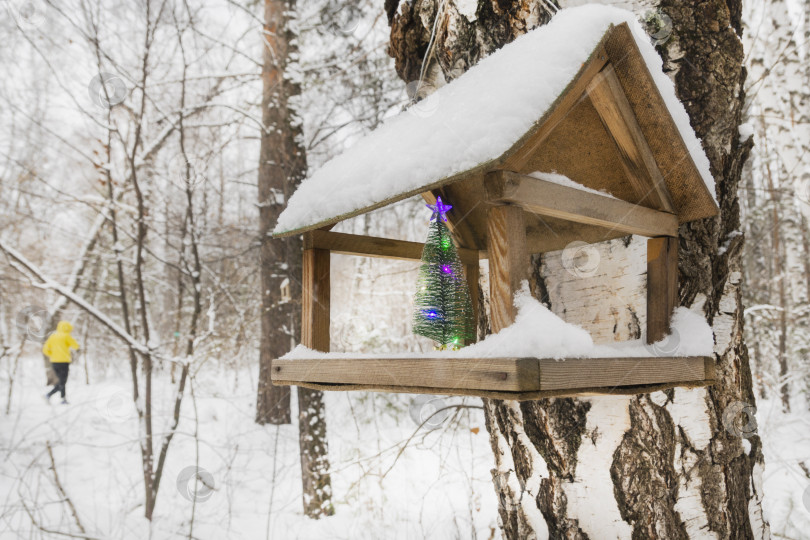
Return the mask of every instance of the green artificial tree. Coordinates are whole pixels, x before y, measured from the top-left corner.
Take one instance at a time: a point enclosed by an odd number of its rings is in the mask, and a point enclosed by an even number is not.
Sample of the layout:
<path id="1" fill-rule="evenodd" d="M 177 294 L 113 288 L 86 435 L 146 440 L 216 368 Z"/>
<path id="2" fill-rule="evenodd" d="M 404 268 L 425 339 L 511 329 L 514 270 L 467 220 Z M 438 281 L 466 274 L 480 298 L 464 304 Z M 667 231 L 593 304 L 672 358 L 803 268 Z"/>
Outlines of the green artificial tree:
<path id="1" fill-rule="evenodd" d="M 413 323 L 413 332 L 437 341 L 439 349 L 455 349 L 472 340 L 475 336 L 470 297 L 462 266 L 446 222 L 447 218 L 446 213 L 453 207 L 443 203 L 439 196 L 435 205 L 427 205 L 433 212 L 427 239 L 423 251 L 416 296 Z"/>

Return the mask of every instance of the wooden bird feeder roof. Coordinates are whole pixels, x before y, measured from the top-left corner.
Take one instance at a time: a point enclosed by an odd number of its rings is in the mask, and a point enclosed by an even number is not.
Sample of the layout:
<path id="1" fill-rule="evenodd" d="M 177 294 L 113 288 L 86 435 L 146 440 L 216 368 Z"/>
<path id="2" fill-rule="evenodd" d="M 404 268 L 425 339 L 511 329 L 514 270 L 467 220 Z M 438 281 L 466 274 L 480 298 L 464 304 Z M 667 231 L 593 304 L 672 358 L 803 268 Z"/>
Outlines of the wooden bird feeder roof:
<path id="1" fill-rule="evenodd" d="M 651 237 L 648 249 L 647 343 L 654 343 L 669 334 L 671 315 L 677 303 L 677 240 L 679 224 L 716 215 L 719 209 L 708 186 L 713 187 L 708 162 L 652 46 L 627 11 L 590 7 L 590 11 L 562 10 L 549 25 L 549 39 L 557 40 L 556 33 L 577 32 L 577 25 L 604 25 L 594 47 L 557 84 L 561 87 L 554 100 L 526 114 L 536 114 L 493 156 L 490 146 L 471 156 L 441 155 L 419 168 L 425 154 L 386 157 L 401 163 L 413 162 L 411 177 L 394 168 L 390 174 L 402 175 L 402 182 L 386 182 L 375 176 L 386 168 L 388 159 L 374 154 L 381 144 L 392 145 L 417 133 L 459 137 L 462 154 L 481 139 L 463 116 L 456 115 L 462 125 L 448 125 L 447 119 L 412 115 L 384 126 L 315 173 L 289 201 L 273 235 L 279 237 L 304 233 L 303 345 L 319 351 L 329 351 L 329 256 L 330 252 L 420 260 L 423 244 L 339 233 L 327 230 L 335 223 L 419 194 L 432 203 L 438 195 L 453 205 L 449 223 L 467 272 L 474 305 L 478 297 L 478 258 L 490 258 L 491 324 L 495 332 L 514 321 L 512 298 L 528 267 L 528 254 L 560 250 L 573 241 L 598 242 L 633 234 Z M 273 382 L 333 390 L 370 389 L 399 392 L 419 392 L 521 399 L 590 393 L 635 393 L 673 386 L 702 386 L 713 381 L 713 359 L 709 357 L 653 357 L 645 358 L 576 358 L 561 362 L 542 358 L 437 359 L 433 358 L 342 358 L 280 359 L 273 362 Z M 507 81 L 498 100 L 519 100 L 528 89 L 521 85 L 522 67 L 498 74 L 498 55 L 509 56 L 512 44 L 505 47 L 455 81 L 436 91 L 438 107 L 463 107 L 451 88 L 490 79 L 516 77 Z M 535 57 L 541 72 L 555 62 L 538 51 Z M 659 61 L 652 72 L 650 54 Z M 353 197 L 339 196 L 345 189 Z"/>
<path id="2" fill-rule="evenodd" d="M 528 211 L 526 221 L 529 251 L 533 253 L 559 250 L 573 240 L 595 242 L 620 237 L 629 233 L 650 235 L 672 234 L 679 224 L 716 215 L 719 209 L 707 185 L 714 187 L 700 143 L 684 122 L 685 110 L 675 98 L 672 84 L 659 69 L 654 77 L 628 23 L 609 24 L 595 47 L 557 97 L 547 108 L 540 105 L 527 129 L 514 133 L 508 149 L 492 157 L 490 148 L 466 157 L 467 168 L 439 177 L 443 170 L 463 167 L 452 154 L 435 158 L 422 152 L 395 157 L 404 163 L 403 182 L 388 183 L 376 173 L 383 170 L 387 156 L 378 157 L 382 163 L 374 166 L 377 147 L 406 139 L 406 132 L 423 129 L 447 130 L 443 137 L 464 138 L 466 128 L 455 129 L 434 118 L 445 107 L 462 107 L 452 94 L 452 86 L 466 84 L 465 75 L 435 92 L 437 113 L 425 117 L 404 112 L 391 123 L 367 136 L 304 182 L 280 218 L 274 236 L 283 237 L 325 227 L 421 193 L 428 200 L 439 194 L 454 205 L 455 233 L 462 246 L 485 251 L 487 243 L 486 213 L 488 197 L 485 180 L 488 175 L 507 173 L 512 189 L 503 196 Z M 619 201 L 607 202 L 608 197 L 590 196 L 581 207 L 571 202 L 584 197 L 571 188 L 550 186 L 548 182 L 526 177 L 534 172 L 553 172 L 564 176 L 583 186 L 608 194 Z M 520 82 L 519 77 L 497 95 L 497 101 L 519 101 L 510 94 Z M 587 217 L 603 204 L 610 205 L 611 215 L 595 215 L 590 219 L 568 219 L 578 212 Z M 336 202 L 337 194 L 347 190 L 353 195 Z M 552 191 L 548 204 L 536 204 Z M 496 61 L 501 49 L 486 60 Z M 642 45 L 655 53 L 648 41 Z"/>

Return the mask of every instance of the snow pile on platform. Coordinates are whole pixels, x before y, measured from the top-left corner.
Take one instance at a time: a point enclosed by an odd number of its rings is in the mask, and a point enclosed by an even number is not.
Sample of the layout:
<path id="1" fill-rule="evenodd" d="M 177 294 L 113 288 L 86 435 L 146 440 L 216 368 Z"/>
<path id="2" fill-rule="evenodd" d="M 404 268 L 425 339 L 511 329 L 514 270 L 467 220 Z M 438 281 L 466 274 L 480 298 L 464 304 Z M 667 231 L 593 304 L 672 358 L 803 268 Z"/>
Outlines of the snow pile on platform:
<path id="1" fill-rule="evenodd" d="M 515 295 L 514 303 L 518 311 L 513 324 L 497 333 L 486 337 L 483 341 L 464 348 L 454 353 L 459 356 L 475 358 L 488 357 L 536 357 L 551 358 L 584 357 L 593 352 L 594 344 L 590 334 L 581 327 L 565 322 L 534 298 L 528 290 L 528 284 L 524 282 L 524 288 Z"/>
<path id="2" fill-rule="evenodd" d="M 515 322 L 508 327 L 476 344 L 466 347 L 455 353 L 459 356 L 475 358 L 490 357 L 510 357 L 569 358 L 583 357 L 592 358 L 670 356 L 706 356 L 712 354 L 714 339 L 711 328 L 702 316 L 682 307 L 676 309 L 672 319 L 672 333 L 659 343 L 648 345 L 641 339 L 606 345 L 595 345 L 589 333 L 580 327 L 564 321 L 531 296 L 526 282 L 524 288 L 516 294 L 514 302 L 518 310 Z"/>
<path id="3" fill-rule="evenodd" d="M 662 61 L 633 13 L 609 6 L 587 5 L 559 11 L 549 23 L 520 37 L 483 60 L 460 77 L 401 114 L 386 121 L 382 126 L 330 161 L 302 183 L 279 218 L 274 233 L 292 231 L 346 216 L 356 211 L 382 205 L 389 200 L 424 191 L 433 183 L 498 158 L 518 141 L 547 111 L 574 78 L 610 26 L 627 22 L 656 84 L 712 196 L 715 188 L 708 161 L 690 125 L 688 115 L 676 96 L 672 81 L 662 72 Z"/>
<path id="4" fill-rule="evenodd" d="M 713 331 L 703 316 L 685 307 L 677 307 L 673 314 L 671 324 L 671 334 L 662 340 L 652 345 L 647 344 L 641 339 L 606 345 L 597 345 L 591 357 L 642 357 L 659 356 L 663 357 L 708 356 L 713 356 L 714 338 Z"/>
<path id="5" fill-rule="evenodd" d="M 528 285 L 525 281 L 523 287 L 515 296 L 514 302 L 518 310 L 514 323 L 496 334 L 490 335 L 480 342 L 456 351 L 436 351 L 419 354 L 419 356 L 436 358 L 449 357 L 480 358 L 515 357 L 556 358 L 604 358 L 709 356 L 713 355 L 714 337 L 710 326 L 702 316 L 684 307 L 677 308 L 672 316 L 672 333 L 661 341 L 652 345 L 647 344 L 641 339 L 606 345 L 596 345 L 588 332 L 579 326 L 565 322 L 534 298 L 529 291 Z M 324 353 L 299 345 L 282 359 L 343 358 L 412 358 L 415 353 L 386 354 Z"/>

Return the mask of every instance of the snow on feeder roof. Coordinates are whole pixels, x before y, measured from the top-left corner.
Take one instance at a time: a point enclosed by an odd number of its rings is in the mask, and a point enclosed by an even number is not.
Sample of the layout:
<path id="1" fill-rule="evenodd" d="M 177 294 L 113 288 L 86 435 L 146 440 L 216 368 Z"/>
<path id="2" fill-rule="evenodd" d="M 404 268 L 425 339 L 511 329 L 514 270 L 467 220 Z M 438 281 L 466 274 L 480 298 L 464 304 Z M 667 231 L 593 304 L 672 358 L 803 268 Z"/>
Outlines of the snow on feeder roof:
<path id="1" fill-rule="evenodd" d="M 525 176 L 538 170 L 559 173 L 588 188 L 605 192 L 625 202 L 675 215 L 678 224 L 717 215 L 710 165 L 668 78 L 663 72 L 660 58 L 632 12 L 606 6 L 589 5 L 560 11 L 551 22 L 516 39 L 410 109 L 393 118 L 322 167 L 302 183 L 279 218 L 273 235 L 286 236 L 324 227 L 420 193 L 428 198 L 442 194 L 455 205 L 455 214 L 465 216 L 463 227 L 455 231 L 464 247 L 486 249 L 485 176 L 498 170 Z M 636 231 L 619 230 L 601 223 L 572 226 L 564 217 L 546 213 L 539 217 L 527 210 L 527 233 L 530 252 L 558 250 L 574 239 L 602 241 Z"/>

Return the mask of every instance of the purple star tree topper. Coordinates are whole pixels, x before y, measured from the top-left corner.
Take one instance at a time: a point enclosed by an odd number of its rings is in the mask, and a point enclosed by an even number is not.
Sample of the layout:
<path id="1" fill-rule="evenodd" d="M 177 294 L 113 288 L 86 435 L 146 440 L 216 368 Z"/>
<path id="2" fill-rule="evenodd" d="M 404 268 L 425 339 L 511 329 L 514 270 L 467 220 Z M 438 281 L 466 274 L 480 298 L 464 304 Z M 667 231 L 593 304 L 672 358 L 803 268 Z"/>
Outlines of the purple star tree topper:
<path id="1" fill-rule="evenodd" d="M 437 200 L 435 205 L 426 204 L 427 207 L 433 211 L 433 213 L 430 219 L 431 221 L 438 218 L 445 222 L 447 221 L 447 213 L 453 206 L 442 203 L 441 197 L 437 197 Z"/>

